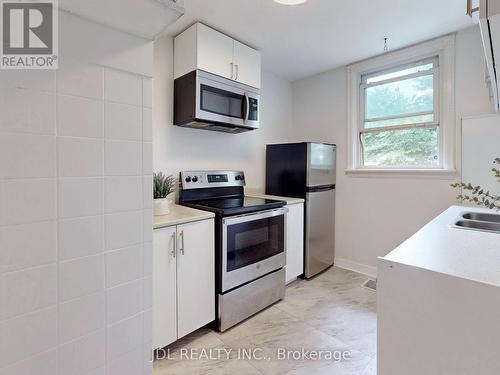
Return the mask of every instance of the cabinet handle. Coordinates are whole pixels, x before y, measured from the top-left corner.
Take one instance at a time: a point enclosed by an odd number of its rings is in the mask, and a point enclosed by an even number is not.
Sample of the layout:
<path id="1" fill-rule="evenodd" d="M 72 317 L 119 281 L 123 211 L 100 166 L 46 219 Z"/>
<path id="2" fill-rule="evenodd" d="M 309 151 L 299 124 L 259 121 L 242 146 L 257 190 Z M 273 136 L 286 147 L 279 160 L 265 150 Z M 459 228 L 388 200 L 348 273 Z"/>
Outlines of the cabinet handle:
<path id="1" fill-rule="evenodd" d="M 184 250 L 184 233 L 182 229 L 179 236 L 180 240 L 180 249 L 179 249 L 182 255 L 184 255 L 185 251 Z"/>
<path id="2" fill-rule="evenodd" d="M 231 69 L 231 79 L 235 78 L 234 77 L 234 63 L 232 62 L 230 63 Z"/>
<path id="3" fill-rule="evenodd" d="M 239 70 L 239 64 L 235 64 L 235 72 L 236 70 L 235 75 L 235 80 L 238 80 Z"/>
<path id="4" fill-rule="evenodd" d="M 173 258 L 177 257 L 176 256 L 176 233 L 174 232 L 171 237 L 172 238 L 172 242 L 173 246 L 172 245 L 172 250 L 170 251 Z"/>

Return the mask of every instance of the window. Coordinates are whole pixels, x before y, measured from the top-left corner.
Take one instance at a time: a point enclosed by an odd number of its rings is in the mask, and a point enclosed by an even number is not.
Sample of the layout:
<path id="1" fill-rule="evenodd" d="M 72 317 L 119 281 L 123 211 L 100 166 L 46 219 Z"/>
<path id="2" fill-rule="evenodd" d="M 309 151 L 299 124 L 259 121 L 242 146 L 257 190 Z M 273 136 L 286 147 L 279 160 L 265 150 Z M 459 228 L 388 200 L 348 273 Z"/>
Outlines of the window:
<path id="1" fill-rule="evenodd" d="M 362 114 L 361 118 L 360 137 L 363 166 L 386 167 L 435 167 L 439 165 L 439 114 L 437 102 L 439 87 L 438 61 L 437 57 L 429 60 L 406 65 L 372 74 L 362 76 L 361 89 Z"/>
<path id="2" fill-rule="evenodd" d="M 454 172 L 454 118 L 453 97 L 454 66 L 453 37 L 447 37 L 424 44 L 381 56 L 348 67 L 350 91 L 349 100 L 349 164 L 348 172 L 399 171 L 443 171 Z"/>

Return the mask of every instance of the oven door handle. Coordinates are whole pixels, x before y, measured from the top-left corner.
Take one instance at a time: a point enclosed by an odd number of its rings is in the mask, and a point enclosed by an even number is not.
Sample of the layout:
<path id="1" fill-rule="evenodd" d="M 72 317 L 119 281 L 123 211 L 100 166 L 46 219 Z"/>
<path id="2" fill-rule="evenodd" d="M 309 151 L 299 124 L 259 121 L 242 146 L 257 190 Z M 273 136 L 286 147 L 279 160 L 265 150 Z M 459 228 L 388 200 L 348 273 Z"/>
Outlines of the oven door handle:
<path id="1" fill-rule="evenodd" d="M 222 222 L 224 226 L 231 225 L 251 221 L 263 219 L 281 215 L 285 215 L 288 211 L 288 208 L 285 207 L 266 211 L 262 211 L 257 213 L 252 213 L 235 216 L 222 219 Z"/>

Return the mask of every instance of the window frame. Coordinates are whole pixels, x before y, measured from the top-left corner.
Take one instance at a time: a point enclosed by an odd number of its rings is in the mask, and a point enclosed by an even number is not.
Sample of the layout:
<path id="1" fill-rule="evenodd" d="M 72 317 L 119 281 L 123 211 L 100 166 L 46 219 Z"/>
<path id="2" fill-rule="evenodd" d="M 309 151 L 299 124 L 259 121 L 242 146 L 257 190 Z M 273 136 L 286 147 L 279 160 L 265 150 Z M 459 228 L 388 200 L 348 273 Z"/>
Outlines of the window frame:
<path id="1" fill-rule="evenodd" d="M 455 39 L 454 34 L 444 37 L 386 54 L 351 65 L 347 67 L 348 81 L 348 166 L 345 173 L 356 175 L 377 174 L 386 175 L 390 174 L 413 175 L 441 175 L 453 177 L 456 173 L 455 130 L 456 123 L 454 102 L 455 60 Z M 412 76 L 426 76 L 432 71 L 434 75 L 434 121 L 430 123 L 404 125 L 400 127 L 396 126 L 387 126 L 384 130 L 392 130 L 421 127 L 437 127 L 438 133 L 439 164 L 435 166 L 365 166 L 363 160 L 362 133 L 377 131 L 365 128 L 365 116 L 366 88 L 395 81 L 407 79 Z M 389 73 L 419 65 L 430 60 L 437 61 L 437 65 L 433 69 L 370 84 L 365 83 L 371 77 Z"/>

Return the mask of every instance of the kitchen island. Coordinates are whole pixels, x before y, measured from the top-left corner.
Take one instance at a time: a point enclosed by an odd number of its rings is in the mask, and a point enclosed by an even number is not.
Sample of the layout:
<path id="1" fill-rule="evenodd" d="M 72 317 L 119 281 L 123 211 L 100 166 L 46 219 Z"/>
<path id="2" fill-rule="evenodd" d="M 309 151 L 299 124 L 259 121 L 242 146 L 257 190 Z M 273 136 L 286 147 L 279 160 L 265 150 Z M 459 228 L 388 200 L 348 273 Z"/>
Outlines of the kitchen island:
<path id="1" fill-rule="evenodd" d="M 378 373 L 385 375 L 422 375 L 444 374 L 463 375 L 468 374 L 483 375 L 500 373 L 500 287 L 500 234 L 488 232 L 457 228 L 452 226 L 464 212 L 494 212 L 486 209 L 461 206 L 452 206 L 386 256 L 378 260 Z"/>

